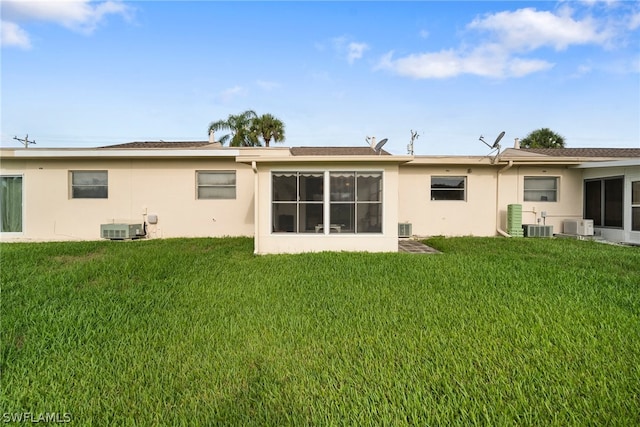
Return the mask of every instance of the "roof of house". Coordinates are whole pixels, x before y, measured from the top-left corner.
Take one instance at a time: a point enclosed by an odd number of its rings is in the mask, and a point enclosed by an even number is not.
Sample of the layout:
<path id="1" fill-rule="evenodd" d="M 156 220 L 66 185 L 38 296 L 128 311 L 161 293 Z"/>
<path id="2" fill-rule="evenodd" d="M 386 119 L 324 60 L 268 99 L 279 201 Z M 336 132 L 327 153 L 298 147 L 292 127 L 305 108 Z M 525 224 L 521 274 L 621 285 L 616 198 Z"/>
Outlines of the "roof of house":
<path id="1" fill-rule="evenodd" d="M 522 148 L 517 151 L 523 153 L 527 153 L 546 156 L 560 157 L 599 158 L 625 158 L 640 157 L 640 148 L 535 148 Z"/>
<path id="2" fill-rule="evenodd" d="M 207 141 L 184 141 L 176 142 L 154 141 L 139 141 L 133 142 L 97 147 L 103 149 L 153 149 L 157 148 L 170 149 L 183 149 L 196 148 L 208 146 L 219 146 L 218 142 L 213 144 Z"/>
<path id="3" fill-rule="evenodd" d="M 349 156 L 382 155 L 391 155 L 386 151 L 382 149 L 379 154 L 373 149 L 369 147 L 292 147 L 290 150 L 292 156 Z"/>

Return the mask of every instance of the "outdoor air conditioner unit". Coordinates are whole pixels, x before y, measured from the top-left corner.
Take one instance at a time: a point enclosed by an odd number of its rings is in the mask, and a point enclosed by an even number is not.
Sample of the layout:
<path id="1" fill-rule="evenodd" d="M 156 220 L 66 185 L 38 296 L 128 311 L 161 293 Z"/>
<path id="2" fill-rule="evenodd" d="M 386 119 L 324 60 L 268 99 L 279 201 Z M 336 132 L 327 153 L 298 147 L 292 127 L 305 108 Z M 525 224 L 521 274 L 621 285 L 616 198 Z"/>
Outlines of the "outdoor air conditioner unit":
<path id="1" fill-rule="evenodd" d="M 113 224 L 100 224 L 100 234 L 103 239 L 117 240 L 134 239 L 144 237 L 145 233 L 143 225 L 139 224 L 111 223 Z"/>
<path id="2" fill-rule="evenodd" d="M 522 224 L 522 227 L 524 231 L 524 237 L 553 237 L 553 226 L 549 225 Z"/>
<path id="3" fill-rule="evenodd" d="M 410 223 L 399 223 L 398 226 L 398 237 L 402 237 L 407 238 L 412 236 L 412 224 Z"/>
<path id="4" fill-rule="evenodd" d="M 563 224 L 564 230 L 563 229 L 564 234 L 574 235 L 589 236 L 594 236 L 594 229 L 593 220 L 587 219 L 571 219 L 569 220 L 565 220 Z"/>

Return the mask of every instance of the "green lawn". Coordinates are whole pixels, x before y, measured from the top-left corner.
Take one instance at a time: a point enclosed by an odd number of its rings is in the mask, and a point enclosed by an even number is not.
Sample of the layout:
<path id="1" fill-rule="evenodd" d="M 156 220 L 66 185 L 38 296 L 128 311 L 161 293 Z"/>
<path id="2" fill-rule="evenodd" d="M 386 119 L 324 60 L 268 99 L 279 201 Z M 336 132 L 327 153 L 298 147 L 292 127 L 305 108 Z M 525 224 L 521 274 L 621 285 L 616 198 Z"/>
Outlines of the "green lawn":
<path id="1" fill-rule="evenodd" d="M 125 242 L 2 244 L 1 249 L 1 413 L 70 414 L 75 425 L 399 425 L 640 425 L 640 249 L 561 239 L 433 238 L 428 243 L 444 253 L 436 255 L 340 253 L 254 256 L 252 239 L 177 239 Z"/>

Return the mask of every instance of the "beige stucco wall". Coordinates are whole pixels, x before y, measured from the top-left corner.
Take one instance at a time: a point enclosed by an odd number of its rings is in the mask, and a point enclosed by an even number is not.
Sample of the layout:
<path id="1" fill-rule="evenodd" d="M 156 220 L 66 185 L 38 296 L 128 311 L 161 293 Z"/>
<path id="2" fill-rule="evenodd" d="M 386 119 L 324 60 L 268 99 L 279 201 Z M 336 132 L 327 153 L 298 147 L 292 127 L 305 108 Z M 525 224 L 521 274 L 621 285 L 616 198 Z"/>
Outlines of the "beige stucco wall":
<path id="1" fill-rule="evenodd" d="M 281 164 L 258 164 L 257 168 L 258 204 L 257 208 L 258 216 L 255 243 L 255 252 L 259 254 L 278 253 L 294 253 L 328 251 L 356 251 L 379 252 L 397 252 L 398 244 L 397 226 L 398 220 L 398 164 L 381 164 L 361 162 L 359 163 L 321 163 L 293 165 L 289 163 Z M 343 234 L 303 233 L 299 234 L 291 233 L 273 233 L 271 229 L 272 220 L 271 195 L 271 171 L 383 171 L 383 222 L 382 233 L 370 234 Z"/>
<path id="2" fill-rule="evenodd" d="M 23 233 L 2 236 L 3 240 L 15 239 L 24 240 L 80 240 L 100 238 L 100 224 L 126 222 L 142 223 L 148 214 L 158 214 L 158 223 L 149 227 L 149 237 L 192 237 L 253 235 L 253 173 L 250 166 L 236 163 L 234 158 L 214 159 L 104 159 L 89 160 L 75 159 L 56 160 L 50 159 L 20 159 L 2 158 L 1 174 L 23 175 L 24 206 Z M 237 170 L 237 195 L 235 200 L 196 200 L 196 170 Z M 71 170 L 108 170 L 108 199 L 71 199 L 70 194 L 70 174 Z"/>
<path id="3" fill-rule="evenodd" d="M 499 206 L 500 224 L 504 230 L 507 225 L 507 204 L 517 203 L 522 205 L 522 224 L 538 224 L 553 225 L 553 233 L 561 233 L 563 229 L 563 221 L 567 219 L 577 219 L 582 218 L 583 210 L 582 183 L 582 171 L 566 166 L 515 166 L 500 175 L 500 191 Z M 558 198 L 557 202 L 529 201 L 524 201 L 524 177 L 558 177 Z M 546 211 L 546 219 L 542 218 L 541 213 Z"/>
<path id="4" fill-rule="evenodd" d="M 413 234 L 419 236 L 443 235 L 450 236 L 496 236 L 498 227 L 506 231 L 507 221 L 506 215 L 508 204 L 521 204 L 523 209 L 523 223 L 553 225 L 555 234 L 562 231 L 562 220 L 570 218 L 580 218 L 582 214 L 582 171 L 562 166 L 523 166 L 515 165 L 507 169 L 505 164 L 492 166 L 454 165 L 408 165 L 400 167 L 399 182 L 399 221 L 412 223 Z M 559 178 L 559 196 L 557 202 L 525 202 L 523 196 L 524 176 L 553 176 Z M 452 201 L 430 200 L 431 176 L 465 176 L 467 180 L 466 201 Z M 541 215 L 542 210 L 548 214 L 546 220 L 542 220 Z"/>

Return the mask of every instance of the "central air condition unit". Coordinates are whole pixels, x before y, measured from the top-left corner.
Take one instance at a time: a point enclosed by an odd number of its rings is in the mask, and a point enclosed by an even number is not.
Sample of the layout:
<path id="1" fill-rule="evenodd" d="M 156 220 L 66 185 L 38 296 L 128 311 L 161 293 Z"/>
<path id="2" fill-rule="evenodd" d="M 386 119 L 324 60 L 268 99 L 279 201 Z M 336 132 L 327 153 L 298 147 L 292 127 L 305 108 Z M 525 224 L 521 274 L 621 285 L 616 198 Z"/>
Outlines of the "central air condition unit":
<path id="1" fill-rule="evenodd" d="M 565 220 L 563 224 L 564 229 L 563 230 L 564 234 L 574 235 L 589 236 L 594 236 L 594 231 L 593 220 L 589 219 L 572 219 L 568 220 Z"/>
<path id="2" fill-rule="evenodd" d="M 399 223 L 398 226 L 398 237 L 403 237 L 407 238 L 412 236 L 412 224 L 410 223 Z"/>
<path id="3" fill-rule="evenodd" d="M 111 224 L 101 224 L 100 231 L 101 238 L 115 240 L 135 239 L 144 237 L 145 233 L 144 228 L 142 224 L 126 224 L 122 223 L 118 224 L 113 223 Z"/>
<path id="4" fill-rule="evenodd" d="M 522 224 L 522 227 L 524 231 L 524 237 L 553 237 L 553 226 L 549 225 Z"/>

